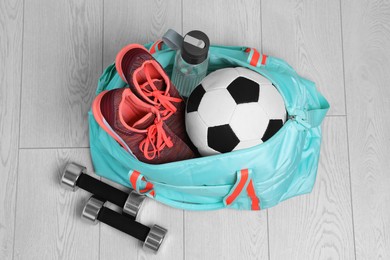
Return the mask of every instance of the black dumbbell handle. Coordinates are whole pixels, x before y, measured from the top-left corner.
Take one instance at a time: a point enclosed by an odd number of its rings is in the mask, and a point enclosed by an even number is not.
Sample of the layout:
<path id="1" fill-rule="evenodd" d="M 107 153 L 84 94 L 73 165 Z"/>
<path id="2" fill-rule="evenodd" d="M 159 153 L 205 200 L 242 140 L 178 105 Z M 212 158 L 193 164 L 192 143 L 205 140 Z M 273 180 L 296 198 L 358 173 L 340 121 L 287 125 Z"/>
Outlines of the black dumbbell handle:
<path id="1" fill-rule="evenodd" d="M 129 195 L 129 194 L 98 180 L 86 174 L 82 173 L 79 177 L 76 183 L 77 186 L 93 194 L 101 200 L 108 201 L 118 206 L 123 207 Z"/>
<path id="2" fill-rule="evenodd" d="M 108 208 L 103 206 L 100 210 L 97 219 L 102 222 L 129 235 L 134 237 L 143 242 L 145 241 L 150 231 L 150 228 L 140 223 L 130 219 L 129 218 L 114 211 Z"/>

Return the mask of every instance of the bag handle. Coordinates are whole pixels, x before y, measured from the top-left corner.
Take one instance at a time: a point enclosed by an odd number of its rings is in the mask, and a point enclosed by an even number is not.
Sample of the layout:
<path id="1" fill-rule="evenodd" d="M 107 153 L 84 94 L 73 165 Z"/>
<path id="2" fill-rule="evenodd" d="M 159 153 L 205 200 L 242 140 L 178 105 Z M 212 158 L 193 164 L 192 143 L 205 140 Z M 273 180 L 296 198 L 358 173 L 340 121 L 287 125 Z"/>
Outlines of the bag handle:
<path id="1" fill-rule="evenodd" d="M 139 171 L 134 170 L 130 170 L 128 174 L 128 179 L 133 189 L 140 193 L 173 207 L 179 208 L 187 210 L 214 210 L 224 208 L 234 204 L 234 203 L 244 190 L 251 201 L 251 210 L 260 210 L 260 201 L 256 194 L 252 178 L 252 169 L 244 169 L 236 172 L 237 176 L 236 181 L 228 193 L 221 202 L 211 203 L 192 203 L 174 200 L 161 195 L 157 192 L 155 192 L 153 183 L 149 182 Z"/>
<path id="2" fill-rule="evenodd" d="M 237 175 L 236 182 L 233 186 L 229 193 L 227 194 L 223 200 L 225 206 L 227 206 L 231 205 L 242 192 L 242 191 L 246 190 L 248 196 L 251 200 L 251 209 L 254 210 L 260 210 L 260 201 L 256 194 L 253 183 L 252 176 L 252 170 L 250 169 L 244 169 L 236 172 Z"/>
<path id="3" fill-rule="evenodd" d="M 141 194 L 143 194 L 153 199 L 157 200 L 170 206 L 187 210 L 214 210 L 224 208 L 225 206 L 223 202 L 212 203 L 208 204 L 201 204 L 181 202 L 175 200 L 169 199 L 155 192 L 153 183 L 149 182 L 139 171 L 131 169 L 128 173 L 128 180 L 134 190 Z"/>

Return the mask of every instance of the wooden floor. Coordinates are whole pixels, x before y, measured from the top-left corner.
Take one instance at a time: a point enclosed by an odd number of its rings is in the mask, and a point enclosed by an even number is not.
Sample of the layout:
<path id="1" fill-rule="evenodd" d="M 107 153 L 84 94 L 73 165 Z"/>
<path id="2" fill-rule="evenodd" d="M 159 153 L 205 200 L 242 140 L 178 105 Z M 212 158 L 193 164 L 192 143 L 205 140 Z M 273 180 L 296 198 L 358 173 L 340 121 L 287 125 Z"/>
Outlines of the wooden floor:
<path id="1" fill-rule="evenodd" d="M 283 259 L 390 259 L 390 71 L 390 2 L 383 0 L 272 0 L 216 0 L 212 1 L 190 0 L 174 1 L 150 0 L 146 1 L 124 0 L 109 1 L 85 0 L 0 0 L 0 259 Z M 118 50 L 126 44 L 136 42 L 143 43 L 159 38 L 169 27 L 185 33 L 193 29 L 205 30 L 214 44 L 245 45 L 255 47 L 270 55 L 284 59 L 302 75 L 316 82 L 318 87 L 331 103 L 331 109 L 323 125 L 323 143 L 317 180 L 312 194 L 291 199 L 273 208 L 259 212 L 225 210 L 210 212 L 187 212 L 169 208 L 148 199 L 139 220 L 146 224 L 157 223 L 169 229 L 169 236 L 158 255 L 153 256 L 143 251 L 137 241 L 104 225 L 92 226 L 80 220 L 81 209 L 88 197 L 87 192 L 70 193 L 59 187 L 59 178 L 64 164 L 69 161 L 76 161 L 91 167 L 89 152 L 87 112 L 93 99 L 98 78 L 104 68 L 113 61 Z"/>

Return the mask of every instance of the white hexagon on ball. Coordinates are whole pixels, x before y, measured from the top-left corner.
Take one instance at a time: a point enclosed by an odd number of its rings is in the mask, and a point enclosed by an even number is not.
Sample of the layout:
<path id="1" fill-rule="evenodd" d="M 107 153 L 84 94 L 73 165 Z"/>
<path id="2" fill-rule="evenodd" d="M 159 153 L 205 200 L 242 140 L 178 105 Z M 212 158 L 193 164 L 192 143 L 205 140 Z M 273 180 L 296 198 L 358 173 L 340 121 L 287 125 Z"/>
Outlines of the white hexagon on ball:
<path id="1" fill-rule="evenodd" d="M 236 103 L 230 94 L 226 89 L 215 89 L 217 90 L 212 90 L 205 93 L 199 105 L 198 112 L 203 120 L 207 126 L 216 126 L 226 124 L 230 119 L 236 107 Z"/>
<path id="2" fill-rule="evenodd" d="M 269 118 L 262 108 L 256 101 L 255 103 L 251 103 L 241 104 L 237 106 L 232 117 L 230 121 L 230 125 L 236 135 L 240 141 L 257 140 L 261 140 L 262 137 L 267 128 L 269 122 Z"/>
<path id="3" fill-rule="evenodd" d="M 279 92 L 276 88 L 276 87 L 271 84 L 265 84 L 261 86 L 261 88 L 259 102 L 270 119 L 282 119 L 284 124 L 286 117 L 286 111 L 283 98 Z"/>
<path id="4" fill-rule="evenodd" d="M 202 82 L 201 83 L 205 90 L 209 91 L 213 89 L 226 89 L 229 84 L 235 79 L 239 76 L 235 68 L 224 68 L 226 69 L 218 70 L 209 74 L 212 76 L 204 78 Z M 218 77 L 213 77 L 213 73 L 219 74 L 218 75 Z"/>

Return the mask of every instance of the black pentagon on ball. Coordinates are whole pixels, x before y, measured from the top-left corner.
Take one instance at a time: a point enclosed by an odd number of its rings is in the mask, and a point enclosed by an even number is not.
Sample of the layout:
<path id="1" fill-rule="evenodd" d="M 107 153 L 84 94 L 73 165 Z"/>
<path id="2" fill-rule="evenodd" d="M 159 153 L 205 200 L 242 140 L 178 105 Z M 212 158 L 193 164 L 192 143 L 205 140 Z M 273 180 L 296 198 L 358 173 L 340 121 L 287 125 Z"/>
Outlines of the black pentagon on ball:
<path id="1" fill-rule="evenodd" d="M 231 125 L 226 124 L 224 125 L 216 126 L 208 128 L 207 138 L 208 144 L 209 147 L 221 153 L 224 153 L 232 151 L 239 143 L 240 141 L 235 134 L 230 126 Z"/>
<path id="2" fill-rule="evenodd" d="M 262 138 L 262 141 L 265 142 L 272 137 L 275 133 L 281 129 L 283 125 L 283 121 L 280 119 L 272 119 L 274 120 L 270 120 L 266 130 Z"/>
<path id="3" fill-rule="evenodd" d="M 232 82 L 231 82 L 227 88 L 233 98 L 237 104 L 256 102 L 258 102 L 259 98 L 259 93 L 260 87 L 258 83 L 244 77 L 238 77 Z"/>
<path id="4" fill-rule="evenodd" d="M 193 90 L 188 99 L 187 104 L 187 113 L 198 111 L 197 110 L 203 97 L 206 92 L 202 85 L 200 84 Z"/>

